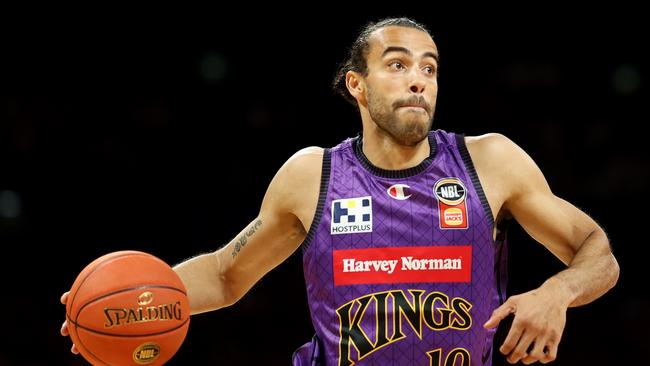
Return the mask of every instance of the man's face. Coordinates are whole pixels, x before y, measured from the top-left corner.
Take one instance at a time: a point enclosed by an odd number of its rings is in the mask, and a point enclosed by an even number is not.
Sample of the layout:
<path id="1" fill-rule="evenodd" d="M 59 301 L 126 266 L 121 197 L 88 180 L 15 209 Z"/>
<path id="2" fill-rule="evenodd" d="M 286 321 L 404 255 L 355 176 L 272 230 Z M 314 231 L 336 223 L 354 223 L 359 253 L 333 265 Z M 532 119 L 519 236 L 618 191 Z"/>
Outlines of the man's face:
<path id="1" fill-rule="evenodd" d="M 367 90 L 366 98 L 368 111 L 373 121 L 399 143 L 408 146 L 414 146 L 426 137 L 431 127 L 435 108 L 438 87 L 437 83 L 438 53 L 436 45 L 428 34 L 419 30 L 405 27 L 389 26 L 375 31 L 369 39 L 370 49 L 367 59 L 368 73 L 365 78 Z"/>

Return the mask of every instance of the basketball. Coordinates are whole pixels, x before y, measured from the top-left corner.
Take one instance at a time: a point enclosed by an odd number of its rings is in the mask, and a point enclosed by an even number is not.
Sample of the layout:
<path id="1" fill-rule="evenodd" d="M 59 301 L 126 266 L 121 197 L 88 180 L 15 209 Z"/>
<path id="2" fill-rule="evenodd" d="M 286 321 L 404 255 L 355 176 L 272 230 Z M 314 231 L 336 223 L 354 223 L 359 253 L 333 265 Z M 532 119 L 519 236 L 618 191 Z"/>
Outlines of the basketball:
<path id="1" fill-rule="evenodd" d="M 70 336 L 83 357 L 94 365 L 161 365 L 169 360 L 179 349 L 187 333 L 190 318 L 189 305 L 184 285 L 173 269 L 161 259 L 147 253 L 136 251 L 118 251 L 101 256 L 84 268 L 73 283 L 66 305 L 66 314 Z"/>

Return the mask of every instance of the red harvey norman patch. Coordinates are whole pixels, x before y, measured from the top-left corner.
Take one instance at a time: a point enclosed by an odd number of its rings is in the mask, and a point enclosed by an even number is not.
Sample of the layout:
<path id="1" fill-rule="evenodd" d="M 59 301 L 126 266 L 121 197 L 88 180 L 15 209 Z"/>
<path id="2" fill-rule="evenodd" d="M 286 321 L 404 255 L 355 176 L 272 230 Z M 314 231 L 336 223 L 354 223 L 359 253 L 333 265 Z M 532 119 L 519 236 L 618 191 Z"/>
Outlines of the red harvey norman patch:
<path id="1" fill-rule="evenodd" d="M 334 281 L 336 285 L 395 283 L 442 282 L 471 282 L 471 264 L 472 246 L 436 246 L 379 248 L 342 250 L 334 250 L 333 255 Z"/>

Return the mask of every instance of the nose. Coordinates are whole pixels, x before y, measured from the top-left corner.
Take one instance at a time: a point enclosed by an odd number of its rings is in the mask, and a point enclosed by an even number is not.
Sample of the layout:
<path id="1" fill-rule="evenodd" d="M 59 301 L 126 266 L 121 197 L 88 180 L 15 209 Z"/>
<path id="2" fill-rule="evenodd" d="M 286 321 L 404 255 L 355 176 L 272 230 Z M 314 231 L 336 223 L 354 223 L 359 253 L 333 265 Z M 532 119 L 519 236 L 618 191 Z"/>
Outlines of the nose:
<path id="1" fill-rule="evenodd" d="M 420 94 L 424 92 L 426 83 L 422 76 L 420 75 L 414 75 L 411 79 L 409 83 L 409 90 L 413 93 Z"/>
<path id="2" fill-rule="evenodd" d="M 413 83 L 412 85 L 411 83 L 410 89 L 412 93 L 416 93 L 421 94 L 424 90 L 424 84 L 420 83 Z"/>

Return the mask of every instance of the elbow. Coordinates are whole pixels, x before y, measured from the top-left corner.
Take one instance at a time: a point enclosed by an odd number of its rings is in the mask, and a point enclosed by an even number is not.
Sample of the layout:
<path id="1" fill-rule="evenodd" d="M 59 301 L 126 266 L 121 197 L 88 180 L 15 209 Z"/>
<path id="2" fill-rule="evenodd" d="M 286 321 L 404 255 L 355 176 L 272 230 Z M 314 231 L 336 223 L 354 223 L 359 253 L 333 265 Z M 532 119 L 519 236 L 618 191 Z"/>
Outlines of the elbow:
<path id="1" fill-rule="evenodd" d="M 613 253 L 611 244 L 604 230 L 600 229 L 591 234 L 599 235 L 605 245 L 601 246 L 601 257 L 603 260 L 604 266 L 601 266 L 603 273 L 603 279 L 606 279 L 608 281 L 607 286 L 607 291 L 613 288 L 617 283 L 619 279 L 620 273 L 620 267 Z"/>
<path id="2" fill-rule="evenodd" d="M 239 298 L 235 296 L 227 279 L 227 277 L 222 274 L 214 274 L 212 280 L 204 282 L 199 289 L 192 292 L 188 292 L 190 303 L 191 314 L 193 315 L 216 310 L 230 306 L 237 302 Z"/>
<path id="3" fill-rule="evenodd" d="M 612 253 L 609 254 L 609 259 L 611 263 L 610 266 L 611 282 L 609 287 L 610 289 L 614 287 L 617 283 L 620 275 L 620 267 L 616 259 Z"/>
<path id="4" fill-rule="evenodd" d="M 232 269 L 219 273 L 219 280 L 221 291 L 219 308 L 232 306 L 240 300 L 246 293 L 248 289 L 243 285 L 241 278 L 242 276 L 237 273 Z"/>
<path id="5" fill-rule="evenodd" d="M 228 261 L 224 257 L 222 251 L 218 251 L 212 254 L 215 262 L 216 273 L 214 273 L 215 290 L 214 293 L 215 298 L 214 303 L 214 309 L 218 309 L 231 306 L 237 302 L 242 296 L 238 294 L 236 280 L 235 282 L 236 275 L 233 275 L 233 269 L 228 265 Z"/>
<path id="6" fill-rule="evenodd" d="M 218 308 L 228 307 L 235 304 L 239 300 L 243 297 L 237 293 L 235 284 L 230 280 L 226 274 L 220 274 L 220 281 L 222 284 L 221 293 L 221 297 L 220 302 Z"/>

